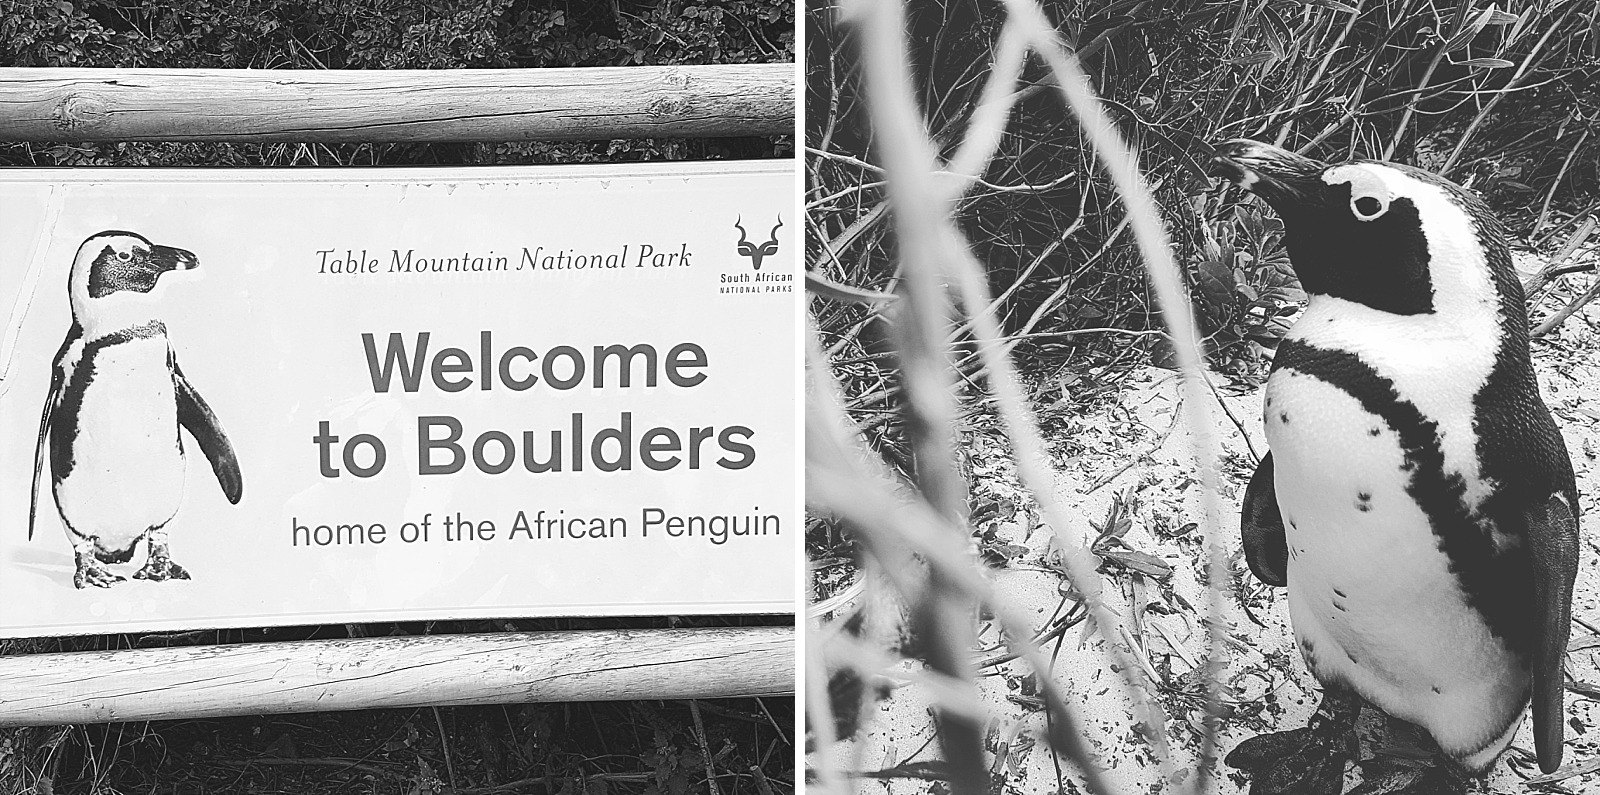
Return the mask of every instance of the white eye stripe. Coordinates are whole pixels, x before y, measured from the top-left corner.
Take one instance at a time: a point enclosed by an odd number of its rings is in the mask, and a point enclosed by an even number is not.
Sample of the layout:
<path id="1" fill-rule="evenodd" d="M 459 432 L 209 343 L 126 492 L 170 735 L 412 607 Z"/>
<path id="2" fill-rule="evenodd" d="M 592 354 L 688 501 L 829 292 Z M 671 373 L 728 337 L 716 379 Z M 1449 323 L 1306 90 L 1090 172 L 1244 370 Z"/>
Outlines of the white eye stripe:
<path id="1" fill-rule="evenodd" d="M 1411 181 L 1397 172 L 1379 164 L 1365 163 L 1353 163 L 1331 167 L 1322 174 L 1323 182 L 1330 185 L 1348 184 L 1350 189 L 1349 210 L 1358 221 L 1368 222 L 1378 219 L 1387 213 L 1394 198 L 1407 193 L 1406 187 Z"/>
<path id="2" fill-rule="evenodd" d="M 1364 221 L 1374 220 L 1384 215 L 1389 208 L 1389 202 L 1386 197 L 1370 195 L 1354 195 L 1349 203 L 1352 214 L 1359 220 Z"/>

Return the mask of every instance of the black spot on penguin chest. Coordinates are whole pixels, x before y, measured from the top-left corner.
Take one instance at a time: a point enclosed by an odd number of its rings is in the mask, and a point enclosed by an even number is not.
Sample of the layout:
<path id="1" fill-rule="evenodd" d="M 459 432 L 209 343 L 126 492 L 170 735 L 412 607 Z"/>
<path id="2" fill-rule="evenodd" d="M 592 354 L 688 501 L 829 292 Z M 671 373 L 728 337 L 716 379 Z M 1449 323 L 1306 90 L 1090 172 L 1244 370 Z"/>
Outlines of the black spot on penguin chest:
<path id="1" fill-rule="evenodd" d="M 1495 501 L 1510 502 L 1505 485 L 1498 487 L 1479 512 L 1468 507 L 1466 500 L 1467 485 L 1460 474 L 1446 471 L 1438 424 L 1398 392 L 1395 384 L 1353 353 L 1321 348 L 1293 339 L 1283 341 L 1275 358 L 1274 369 L 1291 370 L 1332 385 L 1357 400 L 1365 411 L 1381 419 L 1395 434 L 1405 460 L 1396 475 L 1405 479 L 1405 490 L 1427 518 L 1439 549 L 1443 551 L 1469 605 L 1483 616 L 1490 632 L 1519 654 L 1529 654 L 1533 644 L 1531 566 L 1525 544 L 1496 545 L 1493 531 L 1517 533 L 1527 528 L 1506 526 L 1508 520 L 1489 510 Z M 1502 445 L 1515 443 L 1515 436 L 1498 435 L 1491 447 L 1485 447 L 1485 432 L 1495 427 L 1494 412 L 1484 412 L 1483 404 L 1506 397 L 1500 394 L 1479 395 L 1475 408 L 1481 474 L 1493 478 L 1505 465 L 1516 466 L 1517 462 L 1503 459 L 1486 466 Z"/>

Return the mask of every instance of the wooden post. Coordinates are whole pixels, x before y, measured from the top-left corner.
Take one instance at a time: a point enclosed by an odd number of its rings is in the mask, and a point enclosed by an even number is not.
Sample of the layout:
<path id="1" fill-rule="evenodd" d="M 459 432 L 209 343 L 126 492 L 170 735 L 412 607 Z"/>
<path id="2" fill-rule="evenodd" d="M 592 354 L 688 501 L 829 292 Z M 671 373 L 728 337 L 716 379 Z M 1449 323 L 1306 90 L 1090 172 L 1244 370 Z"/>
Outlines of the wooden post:
<path id="1" fill-rule="evenodd" d="M 705 629 L 578 631 L 422 636 L 0 656 L 0 726 L 94 723 L 253 714 L 522 702 L 743 697 L 794 693 L 795 632 L 791 626 Z"/>
<path id="2" fill-rule="evenodd" d="M 389 142 L 504 141 L 793 134 L 796 69 L 792 63 L 656 67 L 370 71 L 0 68 L 0 140 L 54 142 L 109 141 Z"/>

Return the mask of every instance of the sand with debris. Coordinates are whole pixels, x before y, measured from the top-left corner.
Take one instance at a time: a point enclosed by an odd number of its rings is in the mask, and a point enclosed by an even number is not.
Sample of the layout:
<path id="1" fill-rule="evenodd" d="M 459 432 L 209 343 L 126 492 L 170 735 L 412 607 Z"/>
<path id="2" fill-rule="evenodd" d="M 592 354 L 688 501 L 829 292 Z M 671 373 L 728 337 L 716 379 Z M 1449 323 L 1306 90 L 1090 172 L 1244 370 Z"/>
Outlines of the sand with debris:
<path id="1" fill-rule="evenodd" d="M 1053 675 L 1067 685 L 1090 738 L 1119 793 L 1173 792 L 1161 780 L 1192 777 L 1199 750 L 1209 594 L 1204 582 L 1206 543 L 1196 471 L 1186 429 L 1177 416 L 1177 377 L 1169 371 L 1151 368 L 1133 373 L 1121 390 L 1052 432 L 1059 496 L 1083 519 L 1074 543 L 1091 541 L 1116 498 L 1128 501 L 1119 563 L 1105 564 L 1106 598 L 1132 629 L 1128 640 L 1166 716 L 1171 765 L 1165 769 L 1150 741 L 1131 730 L 1130 701 L 1099 634 L 1077 625 L 1043 648 L 1055 657 Z M 1319 699 L 1319 690 L 1293 646 L 1284 591 L 1264 586 L 1246 572 L 1239 547 L 1238 508 L 1256 455 L 1267 450 L 1260 428 L 1260 391 L 1213 376 L 1220 401 L 1210 406 L 1214 433 L 1224 451 L 1221 534 L 1235 571 L 1228 590 L 1224 619 L 1232 642 L 1226 672 L 1231 718 L 1218 739 L 1223 753 L 1254 734 L 1303 726 Z M 991 574 L 999 592 L 1044 627 L 1067 606 L 1055 539 L 1013 484 L 1001 431 L 980 418 L 966 445 L 973 465 L 977 542 L 997 565 Z M 1600 331 L 1581 314 L 1534 347 L 1543 393 L 1563 429 L 1577 474 L 1585 525 L 1574 615 L 1589 626 L 1600 626 L 1600 398 Z M 1078 777 L 1049 753 L 1041 740 L 1046 720 L 1024 664 L 1011 662 L 988 667 L 978 684 L 990 716 L 988 744 L 995 779 L 1007 793 L 1078 792 Z M 927 694 L 918 684 L 904 684 L 879 706 L 872 726 L 835 756 L 845 769 L 872 771 L 938 758 Z M 1567 693 L 1567 768 L 1600 767 L 1600 635 L 1575 624 L 1567 665 L 1579 691 Z M 1525 781 L 1540 774 L 1531 758 L 1532 732 L 1525 722 L 1512 747 L 1480 785 L 1482 793 L 1532 792 Z M 1362 721 L 1363 755 L 1407 750 L 1382 743 L 1382 717 L 1369 712 Z M 1570 776 L 1540 792 L 1600 792 L 1600 771 Z M 859 789 L 904 793 L 927 791 L 927 780 L 861 781 Z M 1220 765 L 1217 793 L 1244 792 L 1244 779 Z M 980 639 L 998 647 L 996 630 L 985 622 Z"/>

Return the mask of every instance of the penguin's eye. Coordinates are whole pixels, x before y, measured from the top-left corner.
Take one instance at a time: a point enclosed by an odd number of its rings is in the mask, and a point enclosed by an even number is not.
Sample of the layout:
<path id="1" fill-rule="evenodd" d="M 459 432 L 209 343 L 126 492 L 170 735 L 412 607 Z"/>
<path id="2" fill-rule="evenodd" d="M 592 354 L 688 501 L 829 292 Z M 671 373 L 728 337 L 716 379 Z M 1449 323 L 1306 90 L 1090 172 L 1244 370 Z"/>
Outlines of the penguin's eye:
<path id="1" fill-rule="evenodd" d="M 1371 221 L 1383 215 L 1387 209 L 1387 203 L 1377 197 L 1368 195 L 1354 197 L 1351 202 L 1351 209 L 1359 221 Z"/>
<path id="2" fill-rule="evenodd" d="M 132 257 L 131 252 L 125 251 L 120 251 L 116 253 L 117 259 L 123 262 L 131 261 Z"/>

